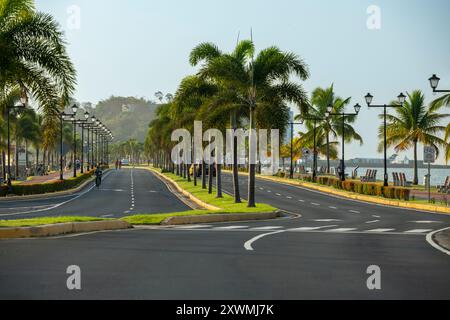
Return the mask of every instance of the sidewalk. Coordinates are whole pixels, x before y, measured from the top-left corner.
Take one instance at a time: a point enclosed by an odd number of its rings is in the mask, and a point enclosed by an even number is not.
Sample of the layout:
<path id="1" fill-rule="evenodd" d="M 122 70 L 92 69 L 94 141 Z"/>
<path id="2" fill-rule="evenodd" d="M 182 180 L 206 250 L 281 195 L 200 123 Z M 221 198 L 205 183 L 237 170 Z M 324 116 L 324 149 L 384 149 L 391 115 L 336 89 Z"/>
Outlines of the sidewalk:
<path id="1" fill-rule="evenodd" d="M 40 184 L 49 182 L 57 180 L 59 180 L 60 174 L 59 172 L 54 172 L 52 173 L 47 175 L 41 176 L 33 176 L 29 177 L 27 181 L 20 182 L 17 184 L 23 185 Z M 73 171 L 69 170 L 64 172 L 64 180 L 73 176 Z M 79 175 L 79 170 L 78 173 Z"/>

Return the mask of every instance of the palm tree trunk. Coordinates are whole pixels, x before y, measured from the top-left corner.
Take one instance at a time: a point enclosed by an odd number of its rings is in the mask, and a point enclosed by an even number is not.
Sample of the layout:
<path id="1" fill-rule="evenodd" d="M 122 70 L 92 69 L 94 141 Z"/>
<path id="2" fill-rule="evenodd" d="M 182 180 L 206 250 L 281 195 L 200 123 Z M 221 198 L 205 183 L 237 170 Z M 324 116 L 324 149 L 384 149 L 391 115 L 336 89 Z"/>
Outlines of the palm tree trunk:
<path id="1" fill-rule="evenodd" d="M 6 177 L 6 155 L 4 150 L 2 150 L 2 170 L 3 178 L 5 181 Z"/>
<path id="2" fill-rule="evenodd" d="M 202 189 L 206 189 L 206 165 L 204 160 L 202 160 L 202 166 L 201 164 L 202 174 Z"/>
<path id="3" fill-rule="evenodd" d="M 217 193 L 216 197 L 219 198 L 223 198 L 222 191 L 221 171 L 221 164 L 217 163 L 216 175 Z"/>
<path id="4" fill-rule="evenodd" d="M 233 151 L 233 167 L 232 165 L 233 173 L 233 187 L 234 193 L 235 203 L 241 203 L 240 193 L 239 186 L 238 163 L 237 152 L 237 137 L 235 137 L 235 132 L 237 124 L 236 123 L 236 112 L 234 111 L 231 116 L 231 126 L 233 130 L 233 137 L 232 141 L 233 147 L 232 145 Z"/>
<path id="5" fill-rule="evenodd" d="M 418 185 L 418 165 L 417 146 L 418 142 L 416 141 L 414 141 L 414 178 L 413 183 L 414 185 Z"/>
<path id="6" fill-rule="evenodd" d="M 211 194 L 212 194 L 213 175 L 213 169 L 214 165 L 211 163 L 209 164 L 208 177 L 208 193 Z"/>
<path id="7" fill-rule="evenodd" d="M 256 143 L 253 136 L 252 131 L 254 127 L 254 111 L 252 107 L 250 107 L 250 115 L 249 138 L 249 169 L 248 192 L 248 207 L 254 207 L 256 206 L 255 201 L 255 160 L 256 154 L 251 154 L 253 153 L 253 149 L 252 147 L 254 143 Z"/>

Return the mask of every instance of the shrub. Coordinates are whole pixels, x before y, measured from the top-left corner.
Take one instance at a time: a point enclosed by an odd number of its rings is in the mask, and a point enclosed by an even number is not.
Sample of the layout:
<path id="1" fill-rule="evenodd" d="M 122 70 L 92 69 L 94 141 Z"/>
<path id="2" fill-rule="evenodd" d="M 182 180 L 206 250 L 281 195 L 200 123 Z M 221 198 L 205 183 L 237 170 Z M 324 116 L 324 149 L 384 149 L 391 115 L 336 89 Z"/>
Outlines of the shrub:
<path id="1" fill-rule="evenodd" d="M 21 196 L 26 195 L 42 194 L 47 193 L 51 193 L 55 192 L 62 191 L 74 188 L 81 184 L 90 178 L 95 170 L 92 170 L 77 177 L 64 180 L 65 181 L 58 180 L 46 183 L 39 184 L 17 185 L 12 185 L 12 194 Z M 8 187 L 3 185 L 0 191 L 0 196 L 6 196 L 8 192 Z"/>

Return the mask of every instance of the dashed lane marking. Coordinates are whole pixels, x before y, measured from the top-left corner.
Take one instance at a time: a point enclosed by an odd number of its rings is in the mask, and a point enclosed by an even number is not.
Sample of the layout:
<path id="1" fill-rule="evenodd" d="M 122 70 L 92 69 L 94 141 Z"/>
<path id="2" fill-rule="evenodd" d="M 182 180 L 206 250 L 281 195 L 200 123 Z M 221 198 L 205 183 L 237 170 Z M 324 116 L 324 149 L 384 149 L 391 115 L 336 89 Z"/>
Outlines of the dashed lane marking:
<path id="1" fill-rule="evenodd" d="M 396 229 L 388 228 L 378 228 L 380 229 L 375 229 L 367 230 L 367 232 L 376 233 L 381 233 L 386 232 L 393 231 Z"/>
<path id="2" fill-rule="evenodd" d="M 327 228 L 337 227 L 337 225 L 330 225 L 328 226 L 310 227 L 304 227 L 288 229 L 288 231 L 296 232 L 301 231 L 309 231 L 318 230 L 322 229 Z"/>
<path id="3" fill-rule="evenodd" d="M 405 233 L 427 233 L 433 231 L 433 229 L 415 229 L 411 230 L 405 231 Z"/>
<path id="4" fill-rule="evenodd" d="M 283 227 L 281 226 L 269 226 L 265 227 L 258 227 L 252 228 L 249 230 L 256 231 L 268 231 L 272 230 L 283 229 Z"/>
<path id="5" fill-rule="evenodd" d="M 360 212 L 355 210 L 349 210 L 349 212 L 357 214 L 361 213 Z"/>
<path id="6" fill-rule="evenodd" d="M 374 221 L 368 221 L 364 223 L 369 224 L 380 222 L 379 221 L 381 220 L 372 220 Z"/>
<path id="7" fill-rule="evenodd" d="M 310 221 L 321 222 L 338 222 L 343 220 L 337 219 L 314 219 L 316 220 L 312 220 Z"/>

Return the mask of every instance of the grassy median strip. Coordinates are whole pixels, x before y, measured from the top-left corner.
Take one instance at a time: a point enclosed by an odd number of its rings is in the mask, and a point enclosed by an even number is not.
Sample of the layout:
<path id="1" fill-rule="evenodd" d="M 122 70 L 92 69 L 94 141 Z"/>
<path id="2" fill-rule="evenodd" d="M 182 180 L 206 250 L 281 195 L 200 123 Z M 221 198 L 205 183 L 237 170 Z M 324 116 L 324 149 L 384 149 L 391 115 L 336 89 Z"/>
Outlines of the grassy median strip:
<path id="1" fill-rule="evenodd" d="M 93 217 L 86 217 L 70 216 L 65 217 L 44 217 L 27 219 L 9 220 L 0 220 L 0 228 L 13 227 L 30 227 L 35 226 L 57 224 L 61 223 L 80 222 L 90 222 L 97 221 L 112 220 L 108 219 Z"/>
<path id="2" fill-rule="evenodd" d="M 136 215 L 123 218 L 121 219 L 133 225 L 146 225 L 159 224 L 167 218 L 175 216 L 188 216 L 214 214 L 247 213 L 263 213 L 276 211 L 277 209 L 269 205 L 258 203 L 255 208 L 247 208 L 247 202 L 243 201 L 242 203 L 236 204 L 234 201 L 234 197 L 224 193 L 222 198 L 217 198 L 216 196 L 215 187 L 213 193 L 209 194 L 207 189 L 201 189 L 201 179 L 196 187 L 193 182 L 189 182 L 183 178 L 171 173 L 164 173 L 162 174 L 173 180 L 182 188 L 197 198 L 209 204 L 220 208 L 220 210 L 194 210 L 163 214 L 152 214 Z"/>

